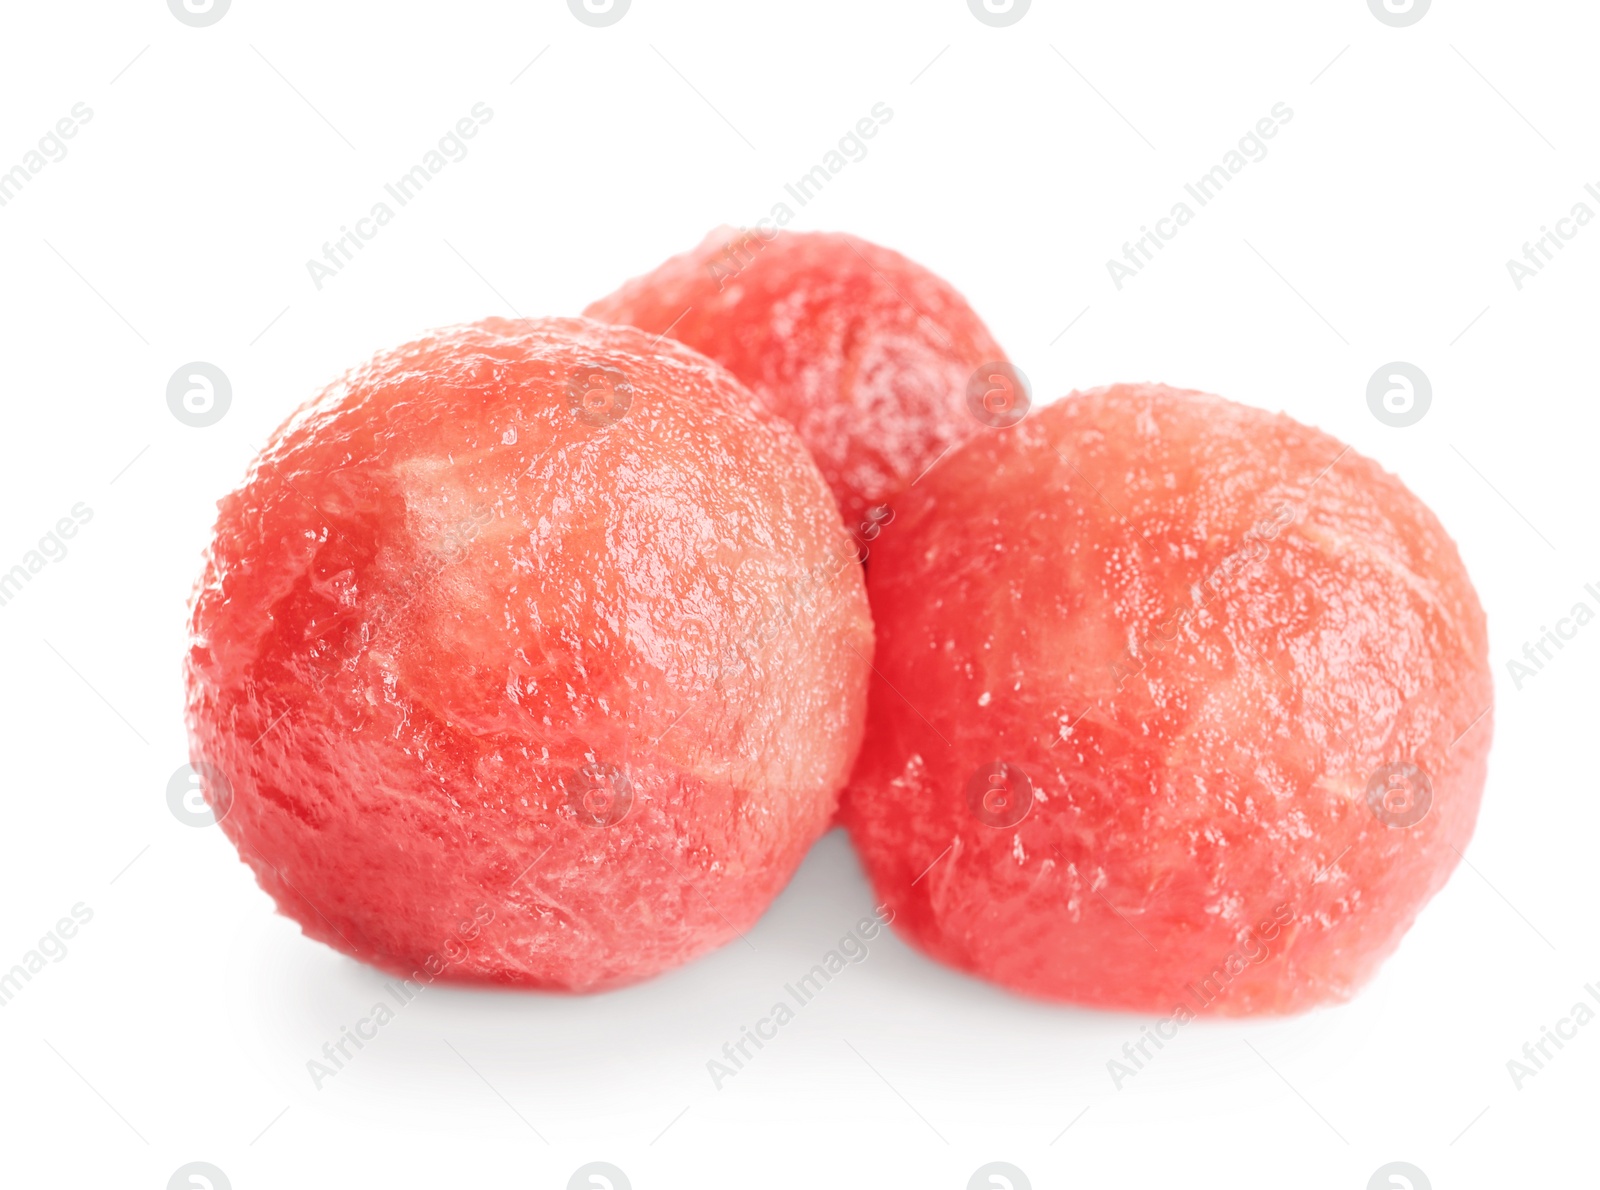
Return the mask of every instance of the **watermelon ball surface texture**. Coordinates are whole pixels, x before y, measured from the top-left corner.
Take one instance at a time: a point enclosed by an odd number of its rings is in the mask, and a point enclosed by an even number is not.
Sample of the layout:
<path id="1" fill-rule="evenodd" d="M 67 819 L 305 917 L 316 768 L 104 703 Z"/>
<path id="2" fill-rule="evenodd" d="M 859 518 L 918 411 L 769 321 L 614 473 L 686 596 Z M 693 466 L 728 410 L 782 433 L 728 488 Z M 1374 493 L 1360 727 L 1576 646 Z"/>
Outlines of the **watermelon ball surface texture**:
<path id="1" fill-rule="evenodd" d="M 976 314 L 948 283 L 896 252 L 846 234 L 738 230 L 725 227 L 711 233 L 700 245 L 587 307 L 586 316 L 670 335 L 726 366 L 774 413 L 796 427 L 838 500 L 847 526 L 869 541 L 885 513 L 879 508 L 917 480 L 944 452 L 994 421 L 1019 418 L 1026 409 L 1026 386 L 1012 369 L 983 366 L 1005 363 L 1005 355 Z"/>
<path id="2" fill-rule="evenodd" d="M 1379 966 L 1453 869 L 1473 830 L 1486 771 L 1492 692 L 1483 613 L 1456 549 L 1432 513 L 1395 478 L 1319 430 L 1204 394 L 1148 385 L 1111 387 L 1072 396 L 959 449 L 907 497 L 868 574 L 878 642 L 865 748 L 840 812 L 897 927 L 932 957 L 1031 996 L 1172 1016 L 1290 1012 L 1349 997 Z"/>
<path id="3" fill-rule="evenodd" d="M 223 775 L 233 796 L 220 825 L 282 910 L 318 941 L 404 976 L 582 991 L 624 984 L 682 964 L 750 927 L 830 821 L 862 733 L 872 634 L 860 569 L 826 486 L 790 428 L 763 414 L 727 372 L 678 344 L 631 329 L 576 320 L 497 321 L 447 330 L 381 355 L 330 387 L 282 426 L 221 512 L 192 610 L 186 670 L 192 757 Z"/>

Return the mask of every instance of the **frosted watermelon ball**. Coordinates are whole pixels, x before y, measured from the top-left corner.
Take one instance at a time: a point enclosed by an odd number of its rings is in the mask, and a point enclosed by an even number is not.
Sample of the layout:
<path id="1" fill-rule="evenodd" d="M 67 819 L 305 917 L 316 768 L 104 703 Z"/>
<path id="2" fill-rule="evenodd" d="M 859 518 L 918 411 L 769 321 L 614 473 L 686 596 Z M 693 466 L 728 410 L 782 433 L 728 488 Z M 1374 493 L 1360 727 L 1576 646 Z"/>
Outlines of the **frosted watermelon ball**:
<path id="1" fill-rule="evenodd" d="M 866 745 L 840 812 L 897 927 L 931 956 L 1025 994 L 1171 1016 L 1289 1012 L 1350 996 L 1379 966 L 1453 869 L 1472 832 L 1484 781 L 1492 696 L 1483 613 L 1456 549 L 1432 513 L 1396 479 L 1322 432 L 1208 395 L 1156 386 L 1118 386 L 1076 395 L 960 449 L 908 494 L 868 573 L 878 639 Z"/>
<path id="2" fill-rule="evenodd" d="M 989 426 L 1014 423 L 1027 412 L 1027 386 L 978 317 L 950 284 L 896 252 L 845 234 L 723 228 L 713 231 L 700 245 L 587 307 L 586 316 L 670 335 L 726 366 L 774 413 L 796 427 L 838 501 L 846 523 L 864 544 L 871 542 L 891 518 L 894 499 L 953 446 Z"/>
<path id="3" fill-rule="evenodd" d="M 859 566 L 825 485 L 790 428 L 761 414 L 731 375 L 687 349 L 631 329 L 577 320 L 491 321 L 443 331 L 380 356 L 336 383 L 284 424 L 222 508 L 192 612 L 187 678 L 191 753 L 228 775 L 234 802 L 221 825 L 277 904 L 314 939 L 404 976 L 587 991 L 634 981 L 686 962 L 751 926 L 828 824 L 861 736 L 872 633 Z"/>

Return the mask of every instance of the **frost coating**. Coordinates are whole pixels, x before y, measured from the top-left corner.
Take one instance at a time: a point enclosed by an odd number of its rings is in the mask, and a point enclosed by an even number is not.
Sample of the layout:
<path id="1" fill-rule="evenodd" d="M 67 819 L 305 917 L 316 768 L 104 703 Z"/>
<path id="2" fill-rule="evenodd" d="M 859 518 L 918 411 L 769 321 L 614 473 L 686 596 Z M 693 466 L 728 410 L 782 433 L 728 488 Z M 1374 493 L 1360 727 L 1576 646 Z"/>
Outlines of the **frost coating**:
<path id="1" fill-rule="evenodd" d="M 869 508 L 898 496 L 948 449 L 985 428 L 966 411 L 966 391 L 976 368 L 1006 358 L 976 314 L 948 283 L 897 253 L 846 234 L 724 229 L 714 231 L 698 247 L 665 263 L 586 309 L 587 316 L 667 334 L 725 365 L 761 399 L 763 406 L 795 427 L 811 452 L 852 529 L 865 523 Z"/>
<path id="2" fill-rule="evenodd" d="M 229 775 L 234 801 L 222 826 L 281 909 L 317 939 L 403 975 L 436 962 L 453 979 L 579 990 L 625 983 L 682 963 L 750 926 L 827 823 L 859 742 L 872 637 L 859 566 L 823 481 L 788 427 L 754 410 L 750 396 L 720 367 L 669 340 L 582 320 L 494 321 L 443 331 L 375 358 L 290 417 L 254 464 L 242 489 L 225 499 L 192 612 L 187 671 L 191 751 Z"/>
<path id="3" fill-rule="evenodd" d="M 1484 617 L 1455 547 L 1430 511 L 1379 466 L 1289 418 L 1162 386 L 1119 386 L 1076 395 L 958 450 L 910 493 L 872 562 L 869 584 L 879 642 L 866 746 L 841 810 L 878 889 L 908 937 L 936 957 L 1028 994 L 1140 1011 L 1287 1012 L 1351 995 L 1377 968 L 1454 867 L 1476 820 L 1492 726 Z M 971 811 L 966 781 L 998 756 L 1025 775 L 1034 795 L 1026 817 L 998 828 Z"/>

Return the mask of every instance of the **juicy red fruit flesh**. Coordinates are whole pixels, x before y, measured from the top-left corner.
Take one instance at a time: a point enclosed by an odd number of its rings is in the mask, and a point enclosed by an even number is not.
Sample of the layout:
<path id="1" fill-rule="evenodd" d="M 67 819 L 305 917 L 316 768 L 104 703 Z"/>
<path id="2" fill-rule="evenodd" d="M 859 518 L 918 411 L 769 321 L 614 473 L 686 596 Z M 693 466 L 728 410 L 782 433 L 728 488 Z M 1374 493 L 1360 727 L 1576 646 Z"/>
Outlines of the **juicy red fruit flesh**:
<path id="1" fill-rule="evenodd" d="M 859 741 L 872 634 L 859 567 L 825 485 L 788 427 L 757 412 L 734 378 L 693 352 L 634 330 L 577 320 L 493 321 L 445 331 L 380 356 L 332 387 L 283 426 L 222 510 L 193 608 L 187 670 L 192 755 L 224 773 L 234 796 L 221 826 L 281 908 L 317 940 L 404 975 L 583 991 L 626 983 L 683 963 L 751 926 L 828 823 Z"/>
<path id="2" fill-rule="evenodd" d="M 720 228 L 699 245 L 587 307 L 586 316 L 671 336 L 726 366 L 774 413 L 794 426 L 819 466 L 852 530 L 872 537 L 873 509 L 893 500 L 944 453 L 997 415 L 991 407 L 976 416 L 969 406 L 969 389 L 981 365 L 1006 362 L 999 346 L 959 293 L 930 271 L 893 251 L 845 234 Z M 976 396 L 996 390 L 988 371 Z"/>
<path id="3" fill-rule="evenodd" d="M 1453 869 L 1473 830 L 1485 775 L 1492 695 L 1483 612 L 1453 544 L 1427 507 L 1374 463 L 1288 418 L 1161 386 L 1119 386 L 1074 396 L 958 449 L 903 499 L 895 528 L 876 548 L 868 581 L 878 639 L 866 745 L 840 812 L 899 928 L 932 956 L 1026 994 L 1092 1005 L 1165 1014 L 1289 1012 L 1349 996 L 1370 977 Z"/>

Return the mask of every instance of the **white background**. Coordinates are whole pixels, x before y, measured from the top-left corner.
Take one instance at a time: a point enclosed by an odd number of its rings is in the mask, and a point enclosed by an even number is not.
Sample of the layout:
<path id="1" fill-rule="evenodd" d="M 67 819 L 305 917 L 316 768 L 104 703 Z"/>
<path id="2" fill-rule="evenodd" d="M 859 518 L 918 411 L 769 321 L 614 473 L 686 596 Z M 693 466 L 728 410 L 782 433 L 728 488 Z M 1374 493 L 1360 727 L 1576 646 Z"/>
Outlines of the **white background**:
<path id="1" fill-rule="evenodd" d="M 585 1161 L 613 1161 L 636 1187 L 962 1186 L 984 1161 L 1012 1161 L 1038 1186 L 1281 1186 L 1359 1190 L 1385 1161 L 1414 1162 L 1437 1188 L 1570 1184 L 1592 1171 L 1600 1022 L 1518 1091 L 1505 1064 L 1600 981 L 1594 912 L 1596 625 L 1517 691 L 1506 662 L 1600 581 L 1594 519 L 1596 223 L 1518 292 L 1504 263 L 1600 183 L 1593 66 L 1599 20 L 1590 3 L 1445 0 L 1409 29 L 1380 24 L 1363 0 L 1124 3 L 1041 0 L 1013 27 L 988 28 L 960 0 L 638 1 L 612 28 L 581 25 L 559 0 L 433 4 L 238 0 L 214 27 L 186 28 L 157 0 L 6 4 L 0 36 L 0 169 L 10 168 L 79 101 L 94 117 L 0 214 L 0 339 L 6 378 L 0 460 L 0 570 L 10 568 L 79 501 L 94 517 L 0 614 L 0 712 L 10 776 L 0 839 L 0 969 L 17 961 L 78 901 L 94 918 L 0 1013 L 0 1184 L 160 1189 L 186 1161 L 214 1162 L 236 1187 L 562 1186 Z M 380 997 L 382 980 L 278 918 L 219 831 L 182 826 L 166 808 L 165 782 L 186 757 L 179 676 L 186 603 L 217 501 L 280 419 L 343 369 L 433 326 L 498 314 L 568 314 L 724 223 L 754 223 L 877 102 L 894 118 L 791 226 L 848 230 L 903 251 L 958 285 L 1045 398 L 1112 380 L 1164 380 L 1293 414 L 1382 461 L 1435 509 L 1458 542 L 1488 611 L 1498 702 L 1488 790 L 1469 857 L 1374 983 L 1352 1005 L 1285 1020 L 1193 1025 L 1119 1091 L 1105 1069 L 1140 1019 L 1030 1003 L 943 969 L 885 937 L 719 1091 L 705 1065 L 874 903 L 846 839 L 829 835 L 745 944 L 635 989 L 583 999 L 429 989 L 319 1091 L 305 1063 Z M 1253 163 L 1120 293 L 1105 264 L 1280 101 L 1295 116 Z M 479 101 L 494 120 L 341 274 L 316 290 L 305 265 Z M 189 360 L 212 361 L 232 379 L 234 403 L 220 424 L 195 430 L 167 410 L 167 378 Z M 1398 358 L 1432 378 L 1433 408 L 1411 428 L 1384 426 L 1366 408 L 1368 376 Z"/>

